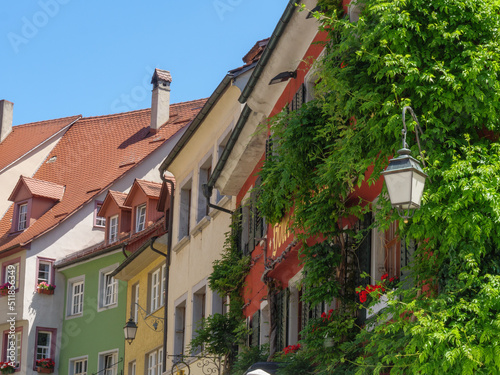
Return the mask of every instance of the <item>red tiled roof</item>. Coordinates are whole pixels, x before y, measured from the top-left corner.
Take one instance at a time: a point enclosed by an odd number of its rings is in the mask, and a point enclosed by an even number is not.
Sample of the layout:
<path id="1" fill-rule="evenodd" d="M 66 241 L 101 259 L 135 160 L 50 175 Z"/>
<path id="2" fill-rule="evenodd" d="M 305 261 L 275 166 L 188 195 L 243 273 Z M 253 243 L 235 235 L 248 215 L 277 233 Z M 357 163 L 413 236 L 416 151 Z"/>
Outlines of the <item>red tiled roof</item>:
<path id="1" fill-rule="evenodd" d="M 79 114 L 78 116 L 74 116 L 52 120 L 30 123 L 13 127 L 11 132 L 4 141 L 0 143 L 0 171 L 60 131 L 64 128 L 68 126 L 81 117 Z"/>
<path id="2" fill-rule="evenodd" d="M 161 189 L 161 183 L 151 182 L 152 181 L 141 180 L 137 179 L 136 181 L 137 183 L 148 197 L 150 197 L 159 198 Z"/>
<path id="3" fill-rule="evenodd" d="M 56 162 L 42 164 L 34 177 L 38 179 L 66 186 L 65 198 L 18 236 L 9 236 L 6 221 L 10 222 L 12 211 L 5 215 L 0 222 L 0 251 L 26 244 L 48 231 L 70 216 L 86 203 L 91 201 L 96 195 L 108 189 L 115 180 L 143 161 L 146 157 L 195 118 L 207 99 L 202 99 L 170 105 L 170 120 L 154 134 L 149 132 L 150 116 L 150 109 L 141 110 L 118 114 L 104 116 L 83 118 L 76 122 L 65 134 L 48 157 L 57 156 Z"/>
<path id="4" fill-rule="evenodd" d="M 109 190 L 109 194 L 114 200 L 120 209 L 121 208 L 132 208 L 124 205 L 126 204 L 124 204 L 127 197 L 127 193 L 125 193 Z"/>
<path id="5" fill-rule="evenodd" d="M 63 198 L 65 187 L 61 185 L 28 177 L 24 176 L 21 176 L 16 186 L 8 200 L 15 202 L 15 196 L 21 184 L 24 184 L 33 197 L 43 197 L 59 201 Z"/>

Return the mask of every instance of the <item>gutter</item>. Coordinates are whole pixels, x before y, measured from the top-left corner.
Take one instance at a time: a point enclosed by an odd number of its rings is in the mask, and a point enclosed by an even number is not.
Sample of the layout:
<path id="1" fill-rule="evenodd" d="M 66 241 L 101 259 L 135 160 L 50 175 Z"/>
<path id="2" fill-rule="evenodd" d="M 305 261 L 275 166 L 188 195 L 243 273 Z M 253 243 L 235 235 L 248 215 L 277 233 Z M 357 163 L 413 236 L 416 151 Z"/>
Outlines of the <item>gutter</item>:
<path id="1" fill-rule="evenodd" d="M 60 269 L 61 269 L 86 260 L 111 252 L 127 245 L 129 243 L 125 242 L 109 247 L 107 247 L 99 251 L 95 252 L 90 252 L 90 253 L 79 258 L 76 258 L 65 262 L 62 260 L 59 264 L 57 261 L 53 268 Z"/>
<path id="2" fill-rule="evenodd" d="M 155 238 L 153 237 L 151 244 L 151 249 L 156 252 L 164 256 L 165 256 L 166 264 L 164 288 L 164 319 L 163 346 L 162 361 L 163 367 L 162 372 L 165 373 L 166 371 L 167 349 L 168 321 L 168 317 L 169 277 L 169 271 L 171 262 L 170 253 L 171 255 L 172 239 L 173 216 L 174 208 L 174 200 L 175 186 L 173 181 L 165 178 L 163 173 L 161 173 L 160 176 L 162 180 L 170 185 L 171 191 L 170 197 L 169 216 L 168 227 L 167 250 L 167 255 L 157 250 L 153 246 Z"/>
<path id="3" fill-rule="evenodd" d="M 175 145 L 172 150 L 159 167 L 160 176 L 164 175 L 165 171 L 170 165 L 187 143 L 205 118 L 210 112 L 222 95 L 222 94 L 229 86 L 232 82 L 234 75 L 229 72 L 224 78 L 199 112 L 195 118 L 188 127 L 186 131 Z"/>
<path id="4" fill-rule="evenodd" d="M 263 71 L 269 60 L 287 25 L 296 9 L 296 4 L 300 4 L 300 1 L 290 0 L 268 43 L 251 76 L 248 82 L 238 100 L 242 104 L 246 102 L 253 91 Z"/>

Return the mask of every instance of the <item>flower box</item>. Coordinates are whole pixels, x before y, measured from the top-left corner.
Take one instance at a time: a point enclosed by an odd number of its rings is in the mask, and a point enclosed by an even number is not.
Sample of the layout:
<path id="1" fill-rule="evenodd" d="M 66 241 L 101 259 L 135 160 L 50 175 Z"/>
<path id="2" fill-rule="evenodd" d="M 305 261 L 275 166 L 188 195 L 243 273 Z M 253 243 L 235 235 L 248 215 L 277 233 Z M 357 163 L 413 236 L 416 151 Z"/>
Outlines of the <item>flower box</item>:
<path id="1" fill-rule="evenodd" d="M 43 281 L 44 282 L 40 282 L 37 286 L 37 289 L 38 293 L 43 294 L 54 294 L 54 290 L 56 286 Z"/>
<path id="2" fill-rule="evenodd" d="M 53 373 L 54 369 L 54 368 L 37 367 L 36 370 L 39 373 Z"/>
<path id="3" fill-rule="evenodd" d="M 54 294 L 54 290 L 53 289 L 49 289 L 37 288 L 37 292 L 40 294 L 45 294 L 50 295 Z"/>
<path id="4" fill-rule="evenodd" d="M 0 289 L 0 296 L 7 296 L 8 294 L 8 289 Z"/>

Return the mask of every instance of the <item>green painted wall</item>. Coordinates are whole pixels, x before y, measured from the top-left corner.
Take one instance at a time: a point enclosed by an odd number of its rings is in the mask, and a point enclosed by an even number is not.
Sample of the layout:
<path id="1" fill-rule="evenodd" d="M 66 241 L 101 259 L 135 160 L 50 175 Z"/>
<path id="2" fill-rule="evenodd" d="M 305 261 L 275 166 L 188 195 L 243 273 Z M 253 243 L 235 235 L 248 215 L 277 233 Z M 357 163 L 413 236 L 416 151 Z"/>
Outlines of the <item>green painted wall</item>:
<path id="1" fill-rule="evenodd" d="M 122 252 L 118 251 L 95 259 L 77 264 L 60 271 L 66 278 L 63 330 L 61 340 L 59 366 L 59 374 L 69 374 L 69 360 L 78 357 L 88 356 L 88 364 L 87 371 L 89 375 L 98 372 L 98 353 L 118 348 L 118 360 L 124 357 L 124 341 L 123 327 L 126 322 L 127 308 L 126 303 L 127 283 L 123 281 L 118 281 L 118 306 L 104 310 L 99 311 L 98 304 L 98 294 L 100 270 L 114 264 L 119 265 L 124 259 Z M 76 317 L 67 317 L 68 280 L 85 274 L 84 289 L 84 298 L 83 315 Z M 123 361 L 118 366 L 118 375 L 123 368 Z"/>

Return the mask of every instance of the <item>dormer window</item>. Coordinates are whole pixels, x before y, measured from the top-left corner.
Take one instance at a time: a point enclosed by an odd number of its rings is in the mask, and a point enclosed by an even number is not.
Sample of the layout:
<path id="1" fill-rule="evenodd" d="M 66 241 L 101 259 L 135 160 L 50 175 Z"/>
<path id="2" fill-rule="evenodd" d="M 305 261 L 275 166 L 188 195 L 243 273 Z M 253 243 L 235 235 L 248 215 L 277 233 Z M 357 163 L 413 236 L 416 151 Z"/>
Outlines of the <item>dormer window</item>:
<path id="1" fill-rule="evenodd" d="M 112 243 L 117 241 L 118 235 L 118 215 L 117 215 L 110 217 L 109 230 L 109 243 Z"/>
<path id="2" fill-rule="evenodd" d="M 18 181 L 8 200 L 14 203 L 14 210 L 11 222 L 11 227 L 10 232 L 13 233 L 23 231 L 27 229 L 37 220 L 59 202 L 61 201 L 64 195 L 65 187 L 51 182 L 35 179 L 29 177 L 21 176 Z"/>
<path id="3" fill-rule="evenodd" d="M 146 203 L 142 205 L 138 206 L 136 210 L 136 232 L 139 232 L 145 229 L 146 209 Z"/>
<path id="4" fill-rule="evenodd" d="M 23 203 L 18 206 L 18 231 L 26 230 L 27 226 L 27 221 L 28 205 L 27 203 Z"/>

